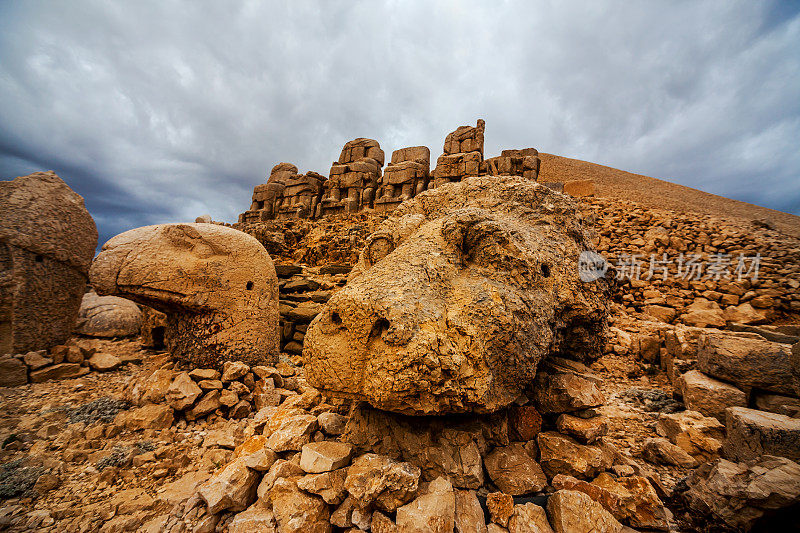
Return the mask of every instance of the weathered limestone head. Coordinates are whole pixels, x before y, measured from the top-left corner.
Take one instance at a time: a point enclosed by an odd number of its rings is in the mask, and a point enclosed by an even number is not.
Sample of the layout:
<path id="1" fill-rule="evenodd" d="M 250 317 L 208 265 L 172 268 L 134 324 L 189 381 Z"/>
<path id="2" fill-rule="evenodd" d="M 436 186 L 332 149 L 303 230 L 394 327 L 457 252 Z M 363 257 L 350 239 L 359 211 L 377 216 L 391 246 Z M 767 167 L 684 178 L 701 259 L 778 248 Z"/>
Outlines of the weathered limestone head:
<path id="1" fill-rule="evenodd" d="M 225 361 L 240 360 L 252 365 L 275 362 L 279 348 L 277 277 L 273 263 L 268 253 L 256 239 L 240 231 L 214 224 L 193 223 L 148 226 L 125 232 L 109 240 L 91 265 L 90 280 L 98 294 L 122 296 L 167 314 L 166 345 L 175 357 L 198 367 L 221 367 Z"/>
<path id="2" fill-rule="evenodd" d="M 306 377 L 312 385 L 333 396 L 365 400 L 377 408 L 412 415 L 495 411 L 510 404 L 532 386 L 539 361 L 551 354 L 586 360 L 600 356 L 608 317 L 606 279 L 585 283 L 579 278 L 578 255 L 592 246 L 574 200 L 532 181 L 507 177 L 476 177 L 424 192 L 399 206 L 367 242 L 346 286 L 331 298 L 325 310 L 312 322 L 305 337 L 304 354 Z"/>

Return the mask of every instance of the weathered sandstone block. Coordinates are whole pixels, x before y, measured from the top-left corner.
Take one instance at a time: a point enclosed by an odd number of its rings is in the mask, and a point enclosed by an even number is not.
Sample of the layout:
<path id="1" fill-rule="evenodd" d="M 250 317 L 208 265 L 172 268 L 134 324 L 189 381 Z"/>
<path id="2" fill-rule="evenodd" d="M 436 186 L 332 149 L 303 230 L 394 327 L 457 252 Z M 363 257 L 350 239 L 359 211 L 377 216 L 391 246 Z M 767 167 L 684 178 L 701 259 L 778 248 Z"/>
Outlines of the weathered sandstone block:
<path id="1" fill-rule="evenodd" d="M 88 270 L 95 250 L 98 236 L 94 221 L 84 206 L 83 198 L 70 189 L 54 172 L 38 172 L 9 181 L 0 181 L 0 355 L 11 353 L 24 353 L 48 348 L 63 343 L 71 336 L 86 286 Z"/>

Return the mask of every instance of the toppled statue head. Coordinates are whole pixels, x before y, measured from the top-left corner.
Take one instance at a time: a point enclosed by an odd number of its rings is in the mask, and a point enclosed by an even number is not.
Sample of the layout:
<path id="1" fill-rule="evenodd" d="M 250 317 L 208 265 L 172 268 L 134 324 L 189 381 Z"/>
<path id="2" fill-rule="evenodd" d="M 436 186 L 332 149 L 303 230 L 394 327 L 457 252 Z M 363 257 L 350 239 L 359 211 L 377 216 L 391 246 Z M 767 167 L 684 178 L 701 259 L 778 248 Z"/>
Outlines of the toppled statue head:
<path id="1" fill-rule="evenodd" d="M 125 232 L 109 240 L 91 265 L 90 280 L 98 294 L 122 296 L 167 314 L 166 346 L 176 358 L 197 367 L 221 367 L 225 361 L 240 360 L 252 365 L 275 362 L 279 348 L 277 276 L 270 256 L 256 239 L 240 231 L 214 224 L 195 223 L 147 226 Z"/>
<path id="2" fill-rule="evenodd" d="M 328 395 L 364 400 L 377 408 L 412 415 L 449 413 L 492 412 L 512 403 L 532 385 L 539 362 L 550 354 L 588 361 L 601 355 L 608 315 L 608 283 L 602 278 L 586 283 L 579 278 L 578 254 L 592 247 L 576 204 L 569 198 L 535 182 L 513 177 L 476 177 L 427 191 L 402 204 L 368 240 L 346 286 L 331 298 L 326 308 L 311 324 L 305 338 L 304 356 L 308 382 Z"/>

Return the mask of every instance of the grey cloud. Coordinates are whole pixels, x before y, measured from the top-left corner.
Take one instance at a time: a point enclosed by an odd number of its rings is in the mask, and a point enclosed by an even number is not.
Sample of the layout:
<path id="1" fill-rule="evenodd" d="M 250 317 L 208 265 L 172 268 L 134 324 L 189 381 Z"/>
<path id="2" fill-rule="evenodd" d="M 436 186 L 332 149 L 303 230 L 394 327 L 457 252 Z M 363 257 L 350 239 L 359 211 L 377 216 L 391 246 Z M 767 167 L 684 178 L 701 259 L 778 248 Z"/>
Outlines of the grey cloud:
<path id="1" fill-rule="evenodd" d="M 249 205 L 250 192 L 276 162 L 287 161 L 325 174 L 345 141 L 358 136 L 376 137 L 387 152 L 402 146 L 424 144 L 439 154 L 444 134 L 481 116 L 487 120 L 486 153 L 524 146 L 672 180 L 708 191 L 800 214 L 800 190 L 796 187 L 800 158 L 795 142 L 800 136 L 800 22 L 797 8 L 782 2 L 455 2 L 109 2 L 103 1 L 0 3 L 0 175 L 6 178 L 40 169 L 55 169 L 86 199 L 104 238 L 142 224 L 192 219 L 203 211 L 230 222 Z"/>

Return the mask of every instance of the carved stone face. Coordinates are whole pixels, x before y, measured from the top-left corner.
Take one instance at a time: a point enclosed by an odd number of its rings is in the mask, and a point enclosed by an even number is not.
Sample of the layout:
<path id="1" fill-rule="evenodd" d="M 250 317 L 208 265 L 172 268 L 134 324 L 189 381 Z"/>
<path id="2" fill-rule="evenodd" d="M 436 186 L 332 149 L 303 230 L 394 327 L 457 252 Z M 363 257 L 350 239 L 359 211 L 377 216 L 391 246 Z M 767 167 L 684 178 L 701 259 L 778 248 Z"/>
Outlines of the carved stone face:
<path id="1" fill-rule="evenodd" d="M 366 400 L 377 408 L 408 414 L 490 412 L 511 404 L 532 382 L 540 359 L 551 353 L 582 359 L 598 355 L 607 319 L 605 280 L 585 284 L 579 280 L 578 255 L 590 246 L 573 201 L 536 183 L 514 178 L 497 178 L 473 178 L 429 191 L 400 206 L 368 241 L 346 287 L 332 297 L 326 309 L 312 322 L 305 339 L 305 373 L 310 383 L 330 394 Z"/>
<path id="2" fill-rule="evenodd" d="M 199 367 L 219 367 L 227 360 L 243 360 L 253 365 L 272 362 L 278 350 L 278 308 L 277 279 L 271 257 L 257 240 L 237 230 L 213 224 L 165 224 L 134 229 L 110 239 L 95 259 L 90 270 L 90 280 L 98 294 L 118 295 L 157 309 L 167 315 L 167 337 L 170 351 L 176 356 Z"/>

